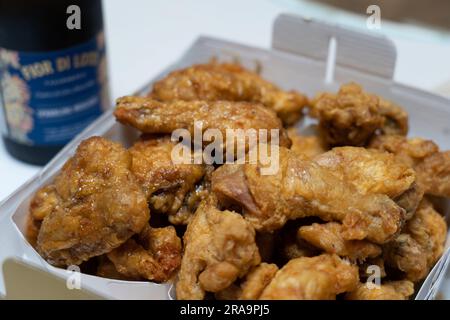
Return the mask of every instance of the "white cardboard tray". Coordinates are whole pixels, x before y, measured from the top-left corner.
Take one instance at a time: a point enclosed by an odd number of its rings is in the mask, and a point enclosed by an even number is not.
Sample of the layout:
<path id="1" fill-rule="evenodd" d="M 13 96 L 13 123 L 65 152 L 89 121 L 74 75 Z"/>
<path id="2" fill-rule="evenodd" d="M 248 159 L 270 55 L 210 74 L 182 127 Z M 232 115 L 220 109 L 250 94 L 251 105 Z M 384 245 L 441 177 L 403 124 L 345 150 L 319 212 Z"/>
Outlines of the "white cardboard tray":
<path id="1" fill-rule="evenodd" d="M 410 136 L 419 136 L 433 139 L 443 150 L 450 149 L 450 100 L 416 89 L 399 84 L 393 80 L 396 58 L 396 49 L 391 41 L 383 37 L 357 32 L 339 27 L 288 15 L 280 15 L 274 24 L 271 50 L 264 50 L 213 38 L 201 37 L 191 46 L 177 62 L 166 69 L 136 94 L 143 94 L 151 88 L 153 82 L 172 70 L 208 61 L 213 57 L 226 61 L 237 59 L 248 68 L 261 67 L 262 76 L 286 89 L 295 89 L 312 96 L 319 91 L 336 91 L 341 84 L 351 81 L 359 82 L 369 91 L 378 94 L 403 106 L 410 115 Z M 171 299 L 171 285 L 145 282 L 131 282 L 106 279 L 84 274 L 80 275 L 81 293 L 67 295 L 66 280 L 74 276 L 72 272 L 53 267 L 46 263 L 26 241 L 23 232 L 30 199 L 37 189 L 50 181 L 64 163 L 74 152 L 80 141 L 94 135 L 104 136 L 128 145 L 136 137 L 136 133 L 116 123 L 110 109 L 73 140 L 43 169 L 0 204 L 0 264 L 2 268 L 0 280 L 0 296 L 18 298 L 57 297 L 123 299 Z M 450 299 L 450 275 L 446 276 L 450 258 L 444 256 L 436 265 L 423 284 L 415 299 L 432 299 L 436 297 Z M 450 208 L 448 200 L 445 207 Z"/>

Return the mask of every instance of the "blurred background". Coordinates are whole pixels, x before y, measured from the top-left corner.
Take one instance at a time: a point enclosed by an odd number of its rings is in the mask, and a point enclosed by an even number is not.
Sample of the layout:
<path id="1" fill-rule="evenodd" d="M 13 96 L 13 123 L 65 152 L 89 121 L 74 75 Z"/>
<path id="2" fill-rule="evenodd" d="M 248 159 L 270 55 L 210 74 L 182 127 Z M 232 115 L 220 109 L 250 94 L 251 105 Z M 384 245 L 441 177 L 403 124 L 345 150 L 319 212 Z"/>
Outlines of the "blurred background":
<path id="1" fill-rule="evenodd" d="M 395 76 L 396 81 L 450 97 L 450 1 L 442 0 L 423 1 L 415 0 L 241 0 L 167 0 L 163 1 L 151 0 L 103 0 L 103 10 L 105 25 L 111 99 L 132 93 L 163 69 L 178 58 L 199 35 L 208 35 L 264 48 L 270 48 L 272 24 L 277 15 L 287 12 L 347 26 L 356 29 L 384 34 L 393 40 L 397 48 L 398 58 Z M 23 163 L 11 157 L 0 143 L 0 202 L 41 168 Z M 366 12 L 367 6 L 376 4 L 381 8 L 381 28 L 376 30 L 367 30 L 366 21 L 368 16 Z"/>

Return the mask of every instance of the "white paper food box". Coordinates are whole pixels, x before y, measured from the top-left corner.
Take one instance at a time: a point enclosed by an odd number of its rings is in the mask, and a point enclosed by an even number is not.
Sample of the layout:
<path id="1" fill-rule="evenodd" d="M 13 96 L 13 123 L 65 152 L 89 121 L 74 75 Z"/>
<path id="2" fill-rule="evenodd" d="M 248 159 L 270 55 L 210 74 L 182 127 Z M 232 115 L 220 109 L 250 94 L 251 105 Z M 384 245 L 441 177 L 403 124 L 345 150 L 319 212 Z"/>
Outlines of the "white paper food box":
<path id="1" fill-rule="evenodd" d="M 222 61 L 238 60 L 244 65 L 252 69 L 260 66 L 262 76 L 285 89 L 294 89 L 312 96 L 319 91 L 336 91 L 341 84 L 352 81 L 362 84 L 368 91 L 378 94 L 403 106 L 410 115 L 410 136 L 426 137 L 435 141 L 444 150 L 450 149 L 450 100 L 397 83 L 393 79 L 396 60 L 396 50 L 394 44 L 387 38 L 367 33 L 356 32 L 337 26 L 288 15 L 281 15 L 276 20 L 273 28 L 272 49 L 265 50 L 207 37 L 200 37 L 177 62 L 169 67 L 136 94 L 143 94 L 151 88 L 153 82 L 170 71 L 197 63 L 204 63 L 215 57 Z M 123 143 L 128 146 L 136 136 L 136 132 L 117 123 L 109 110 L 65 147 L 45 168 L 0 204 L 0 264 L 2 268 L 0 280 L 0 295 L 7 298 L 94 298 L 117 299 L 173 299 L 173 291 L 170 284 L 157 284 L 146 282 L 131 282 L 106 279 L 53 267 L 46 263 L 28 243 L 22 233 L 24 227 L 30 199 L 37 189 L 50 181 L 64 163 L 74 152 L 80 141 L 94 135 L 100 135 Z M 422 285 L 416 299 L 450 298 L 449 254 L 442 257 Z M 449 217 L 450 201 L 444 204 Z M 81 290 L 76 289 L 80 284 Z"/>

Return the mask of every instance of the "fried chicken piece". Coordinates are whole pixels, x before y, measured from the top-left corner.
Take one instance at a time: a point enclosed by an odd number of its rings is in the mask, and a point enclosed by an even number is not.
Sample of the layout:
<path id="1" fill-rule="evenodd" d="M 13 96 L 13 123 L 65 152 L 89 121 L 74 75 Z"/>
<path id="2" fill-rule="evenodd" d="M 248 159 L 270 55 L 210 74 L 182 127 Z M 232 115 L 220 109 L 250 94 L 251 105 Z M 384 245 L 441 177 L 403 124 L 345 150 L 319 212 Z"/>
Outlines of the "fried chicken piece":
<path id="1" fill-rule="evenodd" d="M 150 98 L 129 96 L 117 99 L 115 114 L 117 120 L 124 124 L 130 125 L 145 133 L 159 133 L 170 134 L 178 129 L 187 129 L 193 137 L 194 135 L 195 121 L 201 121 L 203 131 L 210 129 L 219 130 L 222 134 L 224 147 L 227 145 L 227 129 L 235 129 L 250 130 L 257 132 L 262 129 L 268 130 L 268 141 L 270 141 L 271 135 L 271 130 L 274 128 L 279 136 L 279 145 L 289 147 L 291 143 L 280 121 L 274 112 L 260 104 L 244 102 L 216 101 L 182 101 L 160 102 Z M 258 133 L 255 138 L 259 139 Z"/>
<path id="2" fill-rule="evenodd" d="M 337 147 L 314 158 L 319 165 L 330 169 L 343 180 L 350 182 L 362 193 L 385 194 L 392 198 L 398 197 L 412 186 L 415 181 L 416 177 L 415 171 L 409 166 L 396 159 L 394 155 L 383 151 L 367 149 L 359 147 Z"/>
<path id="3" fill-rule="evenodd" d="M 387 133 L 397 132 L 405 135 L 408 129 L 408 124 L 407 114 L 399 107 L 375 95 L 363 91 L 362 87 L 354 83 L 349 83 L 341 86 L 337 94 L 329 93 L 322 93 L 316 96 L 312 101 L 311 115 L 319 120 L 319 126 L 325 136 L 327 142 L 333 146 L 342 146 L 346 145 L 355 146 L 364 146 L 377 131 L 384 131 Z"/>
<path id="4" fill-rule="evenodd" d="M 316 216 L 325 221 L 341 221 L 343 225 L 343 238 L 349 240 L 361 240 L 366 238 L 376 243 L 383 243 L 388 241 L 399 232 L 404 219 L 405 211 L 387 196 L 379 194 L 362 194 L 350 183 L 337 177 L 332 170 L 322 167 L 315 162 L 300 159 L 291 151 L 285 148 L 279 148 L 279 170 L 274 175 L 262 175 L 261 171 L 264 166 L 260 163 L 254 164 L 225 164 L 214 171 L 212 179 L 212 191 L 217 194 L 221 203 L 226 206 L 236 204 L 242 207 L 245 218 L 259 231 L 271 231 L 279 229 L 290 219 L 295 219 L 308 216 Z"/>
<path id="5" fill-rule="evenodd" d="M 381 130 L 383 134 L 388 135 L 401 135 L 406 136 L 408 132 L 409 128 L 408 119 L 408 113 L 401 107 L 389 101 L 379 98 L 379 108 L 380 114 L 384 116 L 385 120 L 384 124 Z"/>
<path id="6" fill-rule="evenodd" d="M 245 69 L 238 64 L 210 62 L 212 63 L 195 65 L 185 69 L 174 71 L 163 79 L 155 83 L 151 93 L 151 97 L 157 100 L 164 101 L 183 100 L 187 101 L 200 100 L 215 101 L 220 100 L 253 102 L 262 104 L 276 112 L 285 124 L 293 124 L 301 117 L 302 109 L 307 105 L 307 97 L 294 91 L 287 92 L 280 89 L 271 83 L 261 78 L 258 74 Z"/>
<path id="7" fill-rule="evenodd" d="M 253 268 L 246 276 L 244 280 L 240 285 L 234 284 L 224 290 L 220 291 L 215 294 L 216 299 L 221 300 L 257 300 L 261 295 L 263 291 L 273 278 L 278 270 L 278 268 L 275 264 L 261 263 L 261 264 Z"/>
<path id="8" fill-rule="evenodd" d="M 410 296 L 414 294 L 414 285 L 411 281 L 405 280 L 400 281 L 392 281 L 384 283 L 378 286 L 374 285 L 370 287 L 366 284 L 360 283 L 355 291 L 346 294 L 345 299 L 350 300 L 407 300 Z"/>
<path id="9" fill-rule="evenodd" d="M 42 221 L 47 215 L 53 211 L 58 204 L 60 200 L 53 184 L 50 184 L 38 190 L 32 199 L 29 209 L 29 214 L 27 219 L 26 232 L 26 236 L 31 245 L 35 247 L 37 243 L 37 239 L 41 225 Z"/>
<path id="10" fill-rule="evenodd" d="M 404 230 L 415 239 L 420 246 L 424 249 L 428 267 L 430 269 L 438 260 L 442 256 L 447 235 L 447 224 L 443 216 L 438 213 L 433 207 L 433 206 L 428 200 L 424 199 L 421 203 L 413 218 L 407 222 Z"/>
<path id="11" fill-rule="evenodd" d="M 260 299 L 265 300 L 279 299 L 288 300 L 334 300 L 338 294 L 355 290 L 359 281 L 357 266 L 351 264 L 335 255 L 324 254 L 313 258 L 304 257 L 291 260 L 284 267 L 278 271 L 273 279 L 264 290 Z"/>
<path id="12" fill-rule="evenodd" d="M 289 128 L 288 131 L 288 136 L 291 140 L 292 144 L 290 149 L 299 156 L 306 159 L 310 159 L 323 153 L 327 151 L 328 148 L 322 139 L 318 136 L 302 136 L 298 134 L 296 128 Z"/>
<path id="13" fill-rule="evenodd" d="M 408 221 L 399 237 L 386 245 L 384 249 L 386 263 L 392 267 L 394 267 L 405 273 L 407 279 L 416 282 L 424 279 L 430 270 L 441 256 L 443 252 L 447 234 L 447 225 L 444 219 L 439 213 L 435 211 L 431 203 L 424 199 L 413 217 Z"/>
<path id="14" fill-rule="evenodd" d="M 369 147 L 389 152 L 395 154 L 397 158 L 411 167 L 415 167 L 426 158 L 439 151 L 439 147 L 432 141 L 419 138 L 409 138 L 399 135 L 381 135 L 376 137 L 370 142 Z"/>
<path id="15" fill-rule="evenodd" d="M 395 200 L 407 212 L 406 219 L 411 217 L 422 199 L 423 193 L 418 187 L 416 183 L 416 173 L 411 167 L 396 158 L 393 154 L 383 151 L 358 147 L 337 147 L 314 158 L 318 164 L 331 170 L 342 179 L 351 183 L 363 194 L 371 193 L 378 194 L 384 194 Z"/>
<path id="16" fill-rule="evenodd" d="M 161 228 L 154 228 L 147 226 L 139 235 L 139 240 L 130 239 L 124 244 L 118 248 L 111 251 L 107 255 L 114 265 L 119 273 L 128 278 L 146 279 L 151 281 L 162 282 L 168 281 L 179 267 L 181 262 L 181 240 L 176 234 L 175 228 L 172 226 Z"/>
<path id="17" fill-rule="evenodd" d="M 247 221 L 240 215 L 231 211 L 221 211 L 215 208 L 215 202 L 214 198 L 209 198 L 200 204 L 184 235 L 184 242 L 185 248 L 177 283 L 176 288 L 177 299 L 204 299 L 205 291 L 212 292 L 218 292 L 228 287 L 237 279 L 245 276 L 252 267 L 258 265 L 261 259 L 255 241 L 255 231 Z"/>
<path id="18" fill-rule="evenodd" d="M 439 147 L 435 143 L 430 140 L 426 140 L 419 138 L 408 139 L 402 136 L 394 135 L 392 136 L 380 136 L 375 138 L 370 144 L 371 148 L 383 150 L 393 153 L 403 162 L 415 168 L 419 186 L 424 189 L 425 193 L 445 197 L 450 197 L 450 151 L 439 151 Z"/>
<path id="19" fill-rule="evenodd" d="M 136 278 L 128 277 L 118 272 L 115 266 L 105 255 L 99 257 L 98 266 L 97 265 L 96 276 L 100 277 L 118 280 L 131 281 L 136 280 L 140 280 L 140 278 Z"/>
<path id="20" fill-rule="evenodd" d="M 418 165 L 417 164 L 416 170 L 417 170 L 420 183 L 424 186 L 427 194 L 444 197 L 450 198 L 450 150 L 443 152 L 438 152 L 424 159 L 424 161 Z"/>
<path id="21" fill-rule="evenodd" d="M 247 275 L 245 281 L 241 285 L 241 292 L 239 296 L 239 300 L 255 300 L 259 299 L 262 293 L 269 283 L 271 282 L 278 270 L 278 268 L 275 264 L 261 263 L 260 265 L 252 269 Z"/>
<path id="22" fill-rule="evenodd" d="M 149 211 L 145 196 L 130 169 L 131 165 L 131 158 L 129 153 L 119 144 L 100 137 L 92 137 L 82 142 L 78 147 L 74 156 L 67 161 L 55 179 L 52 187 L 44 190 L 52 190 L 47 204 L 35 208 L 35 203 L 41 203 L 42 193 L 38 192 L 37 196 L 32 202 L 32 214 L 43 217 L 37 240 L 37 250 L 48 262 L 56 266 L 78 265 L 92 257 L 101 255 L 119 246 L 127 240 L 134 234 L 140 232 L 149 220 Z"/>
<path id="23" fill-rule="evenodd" d="M 405 273 L 407 279 L 415 282 L 425 278 L 428 272 L 426 252 L 424 250 L 416 240 L 408 234 L 402 233 L 395 239 L 387 244 L 383 248 L 384 258 L 387 265 L 397 269 Z"/>
<path id="24" fill-rule="evenodd" d="M 330 223 L 321 224 L 315 223 L 309 226 L 301 226 L 298 231 L 298 236 L 316 247 L 321 249 L 327 253 L 336 254 L 342 257 L 347 257 L 353 261 L 363 261 L 367 258 L 371 258 L 379 256 L 381 253 L 381 247 L 368 241 L 362 240 L 345 240 L 342 236 L 342 225 L 334 222 L 328 222 Z"/>
<path id="25" fill-rule="evenodd" d="M 186 224 L 190 216 L 186 211 L 182 214 L 178 213 L 184 202 L 185 198 L 191 191 L 195 191 L 196 185 L 202 178 L 207 170 L 203 164 L 175 164 L 172 160 L 172 152 L 176 144 L 170 140 L 170 137 L 162 137 L 160 138 L 146 138 L 138 140 L 129 150 L 132 157 L 132 162 L 131 171 L 136 176 L 137 180 L 142 187 L 151 206 L 156 212 L 168 214 L 170 221 L 179 224 Z"/>

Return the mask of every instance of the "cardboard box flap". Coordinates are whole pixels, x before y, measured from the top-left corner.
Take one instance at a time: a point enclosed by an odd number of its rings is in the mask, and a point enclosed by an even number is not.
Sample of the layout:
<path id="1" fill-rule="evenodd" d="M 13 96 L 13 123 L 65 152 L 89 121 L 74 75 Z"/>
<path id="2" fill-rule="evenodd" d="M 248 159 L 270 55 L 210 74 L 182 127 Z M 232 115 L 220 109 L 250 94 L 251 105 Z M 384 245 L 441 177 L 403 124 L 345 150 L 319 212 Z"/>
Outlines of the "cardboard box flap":
<path id="1" fill-rule="evenodd" d="M 275 19 L 272 37 L 272 47 L 275 49 L 309 57 L 317 60 L 328 61 L 335 61 L 336 65 L 357 70 L 362 72 L 371 74 L 388 79 L 392 79 L 395 70 L 396 58 L 396 49 L 394 43 L 389 39 L 375 33 L 364 33 L 345 28 L 341 26 L 312 20 L 296 16 L 286 14 L 282 14 Z M 335 52 L 334 59 L 329 60 L 329 52 Z M 333 48 L 331 39 L 335 39 L 335 50 L 329 50 Z"/>

